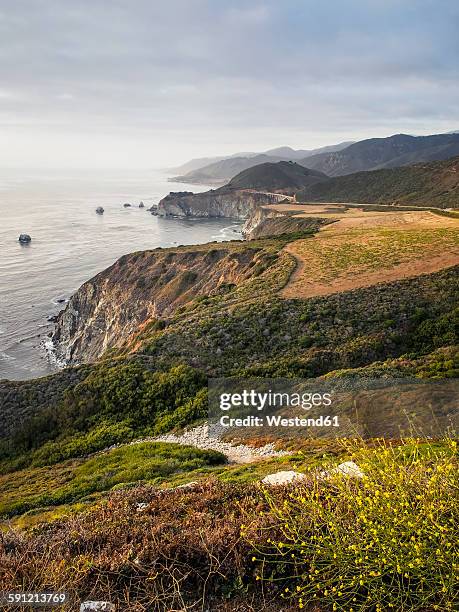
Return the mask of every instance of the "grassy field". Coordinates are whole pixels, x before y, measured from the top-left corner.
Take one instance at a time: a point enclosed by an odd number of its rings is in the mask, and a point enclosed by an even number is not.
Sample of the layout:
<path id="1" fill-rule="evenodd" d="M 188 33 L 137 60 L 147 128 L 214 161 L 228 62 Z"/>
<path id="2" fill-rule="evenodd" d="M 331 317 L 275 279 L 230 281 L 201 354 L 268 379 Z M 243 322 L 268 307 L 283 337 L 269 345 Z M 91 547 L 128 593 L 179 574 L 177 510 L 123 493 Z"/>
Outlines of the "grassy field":
<path id="1" fill-rule="evenodd" d="M 65 504 L 74 504 L 80 500 L 97 499 L 97 494 L 134 483 L 145 482 L 157 485 L 176 476 L 226 462 L 224 456 L 217 452 L 161 443 L 143 443 L 130 446 L 123 446 L 87 459 L 79 459 L 65 462 L 52 466 L 27 469 L 0 476 L 0 516 L 12 516 L 40 508 Z"/>
<path id="2" fill-rule="evenodd" d="M 345 237 L 332 231 L 324 233 L 314 240 L 304 241 L 301 246 L 297 245 L 297 251 L 310 268 L 310 280 L 329 282 L 347 275 L 359 274 L 396 266 L 402 262 L 413 261 L 431 255 L 438 255 L 448 251 L 459 249 L 459 230 L 447 228 L 429 229 L 400 229 L 381 228 L 373 231 L 355 229 L 346 232 Z"/>
<path id="3" fill-rule="evenodd" d="M 368 213 L 359 217 L 355 211 L 351 211 L 349 217 L 342 215 L 338 223 L 323 228 L 311 241 L 298 240 L 287 245 L 286 250 L 297 259 L 297 268 L 282 293 L 286 297 L 306 297 L 322 295 L 397 279 L 410 277 L 459 263 L 459 224 L 451 219 L 429 213 Z"/>

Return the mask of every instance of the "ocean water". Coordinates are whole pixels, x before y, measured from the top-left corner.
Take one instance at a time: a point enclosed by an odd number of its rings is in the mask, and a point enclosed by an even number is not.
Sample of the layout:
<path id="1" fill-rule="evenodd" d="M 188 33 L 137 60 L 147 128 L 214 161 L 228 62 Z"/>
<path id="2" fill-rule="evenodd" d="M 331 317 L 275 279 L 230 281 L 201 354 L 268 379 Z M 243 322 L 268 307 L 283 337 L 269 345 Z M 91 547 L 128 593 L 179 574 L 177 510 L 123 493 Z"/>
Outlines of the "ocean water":
<path id="1" fill-rule="evenodd" d="M 108 171 L 35 171 L 1 170 L 0 175 L 0 378 L 21 380 L 49 374 L 57 369 L 44 346 L 52 325 L 47 318 L 58 313 L 65 305 L 65 301 L 81 284 L 112 263 L 123 254 L 143 249 L 235 239 L 240 226 L 230 220 L 195 220 L 163 219 L 153 216 L 147 209 L 170 191 L 188 190 L 199 191 L 207 188 L 168 182 L 165 174 L 150 170 L 134 172 Z M 18 242 L 19 233 L 29 233 L 33 241 L 26 246 Z M 94 209 L 103 205 L 106 214 L 97 216 Z M 145 205 L 144 209 L 137 208 L 141 199 Z M 122 206 L 125 202 L 133 204 L 129 209 Z"/>

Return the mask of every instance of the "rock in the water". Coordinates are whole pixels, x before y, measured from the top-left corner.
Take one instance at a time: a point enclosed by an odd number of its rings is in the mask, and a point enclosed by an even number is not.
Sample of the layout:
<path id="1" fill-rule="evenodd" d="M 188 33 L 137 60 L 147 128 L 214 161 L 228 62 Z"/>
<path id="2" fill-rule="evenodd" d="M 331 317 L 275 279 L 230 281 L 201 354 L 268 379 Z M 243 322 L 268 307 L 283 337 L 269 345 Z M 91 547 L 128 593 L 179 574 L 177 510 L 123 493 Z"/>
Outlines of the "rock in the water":
<path id="1" fill-rule="evenodd" d="M 18 241 L 24 244 L 32 242 L 30 241 L 32 240 L 30 235 L 26 234 L 20 234 Z"/>
<path id="2" fill-rule="evenodd" d="M 305 474 L 294 471 L 281 471 L 276 473 L 270 474 L 264 477 L 261 482 L 268 485 L 273 485 L 275 486 L 280 485 L 289 484 L 303 480 L 306 478 Z"/>
<path id="3" fill-rule="evenodd" d="M 114 604 L 106 601 L 85 601 L 80 606 L 80 612 L 100 611 L 111 612 L 115 612 L 116 608 Z"/>
<path id="4" fill-rule="evenodd" d="M 144 202 L 142 201 L 140 201 L 139 206 L 139 208 L 144 208 Z"/>
<path id="5" fill-rule="evenodd" d="M 356 478 L 361 479 L 366 475 L 364 473 L 355 462 L 351 461 L 347 461 L 340 464 L 335 468 L 321 472 L 321 476 L 324 478 L 330 477 L 338 475 L 344 476 L 352 478 Z"/>
<path id="6" fill-rule="evenodd" d="M 124 203 L 123 205 L 125 208 L 130 207 L 131 207 L 131 204 L 129 203 Z"/>
<path id="7" fill-rule="evenodd" d="M 96 213 L 101 215 L 104 214 L 104 208 L 101 206 L 100 206 L 96 208 Z"/>

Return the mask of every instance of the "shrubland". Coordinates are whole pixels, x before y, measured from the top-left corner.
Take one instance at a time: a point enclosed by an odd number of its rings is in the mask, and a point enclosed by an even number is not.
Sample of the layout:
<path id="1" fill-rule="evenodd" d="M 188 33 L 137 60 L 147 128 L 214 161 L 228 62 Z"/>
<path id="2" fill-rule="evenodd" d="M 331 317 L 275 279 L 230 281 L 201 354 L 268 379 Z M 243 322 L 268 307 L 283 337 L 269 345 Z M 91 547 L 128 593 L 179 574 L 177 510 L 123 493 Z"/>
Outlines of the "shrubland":
<path id="1" fill-rule="evenodd" d="M 418 440 L 404 440 L 395 445 L 386 443 L 343 442 L 341 452 L 357 461 L 366 476 L 360 480 L 338 476 L 323 478 L 311 467 L 304 482 L 297 486 L 266 488 L 258 484 L 233 484 L 207 480 L 191 489 L 161 490 L 148 485 L 117 491 L 85 512 L 36 527 L 27 533 L 11 531 L 2 535 L 0 563 L 1 588 L 61 589 L 76 599 L 110 599 L 122 609 L 145 611 L 201 608 L 216 610 L 313 610 L 372 611 L 393 609 L 408 612 L 457 609 L 459 603 L 458 490 L 458 452 L 454 440 L 420 445 Z"/>
<path id="2" fill-rule="evenodd" d="M 66 590 L 75 599 L 110 599 L 121 609 L 144 611 L 181 609 L 242 610 L 383 611 L 427 612 L 458 609 L 458 457 L 455 440 L 329 441 L 281 442 L 293 454 L 248 465 L 226 465 L 222 454 L 153 442 L 128 443 L 200 422 L 207 416 L 207 379 L 211 376 L 245 376 L 321 378 L 386 378 L 455 379 L 458 369 L 458 266 L 412 278 L 310 299 L 283 299 L 279 295 L 296 266 L 293 257 L 281 249 L 291 240 L 309 240 L 310 233 L 258 240 L 253 247 L 262 251 L 244 283 L 223 283 L 213 292 L 196 297 L 166 316 L 153 319 L 95 363 L 83 365 L 37 381 L 0 383 L 5 419 L 0 446 L 0 512 L 5 518 L 0 546 L 0 589 Z M 264 475 L 282 469 L 295 469 L 308 474 L 299 486 L 267 489 L 257 483 Z M 325 478 L 321 472 L 343 460 L 355 460 L 366 475 L 363 479 Z M 188 489 L 172 488 L 196 479 L 200 483 Z M 9 528 L 9 520 L 27 529 Z"/>

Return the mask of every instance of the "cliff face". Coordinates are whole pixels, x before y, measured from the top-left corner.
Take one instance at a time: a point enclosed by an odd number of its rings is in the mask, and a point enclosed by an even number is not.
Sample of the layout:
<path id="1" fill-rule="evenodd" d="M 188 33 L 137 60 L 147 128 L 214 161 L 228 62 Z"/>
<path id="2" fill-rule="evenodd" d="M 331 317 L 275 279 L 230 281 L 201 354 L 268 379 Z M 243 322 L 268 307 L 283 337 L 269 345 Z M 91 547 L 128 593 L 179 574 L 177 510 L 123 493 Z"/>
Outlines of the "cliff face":
<path id="1" fill-rule="evenodd" d="M 268 206 L 259 206 L 252 210 L 247 218 L 243 227 L 242 232 L 245 238 L 250 239 L 252 238 L 255 230 L 262 223 L 269 218 L 279 217 L 283 217 L 284 214 L 273 209 Z"/>
<path id="2" fill-rule="evenodd" d="M 245 219 L 258 207 L 263 204 L 277 203 L 285 199 L 285 195 L 247 190 L 211 190 L 207 192 L 194 194 L 189 192 L 170 193 L 159 202 L 157 210 L 159 216 L 198 217 L 225 217 L 239 219 Z"/>
<path id="3" fill-rule="evenodd" d="M 89 362 L 98 358 L 109 348 L 119 348 L 135 332 L 145 324 L 157 318 L 164 318 L 174 313 L 177 308 L 198 296 L 218 293 L 224 284 L 236 284 L 253 275 L 256 263 L 264 256 L 259 249 L 247 247 L 240 243 L 230 243 L 225 247 L 217 244 L 205 245 L 201 247 L 181 247 L 174 249 L 147 251 L 123 256 L 113 265 L 85 283 L 70 299 L 64 311 L 59 315 L 52 339 L 58 357 L 69 363 Z"/>
<path id="4" fill-rule="evenodd" d="M 334 219 L 317 217 L 302 217 L 294 210 L 286 210 L 282 211 L 268 206 L 261 206 L 253 210 L 251 215 L 247 219 L 243 228 L 243 234 L 246 239 L 250 240 L 272 236 L 278 236 L 282 234 L 289 234 L 311 230 L 317 231 L 321 226 L 334 222 Z"/>

